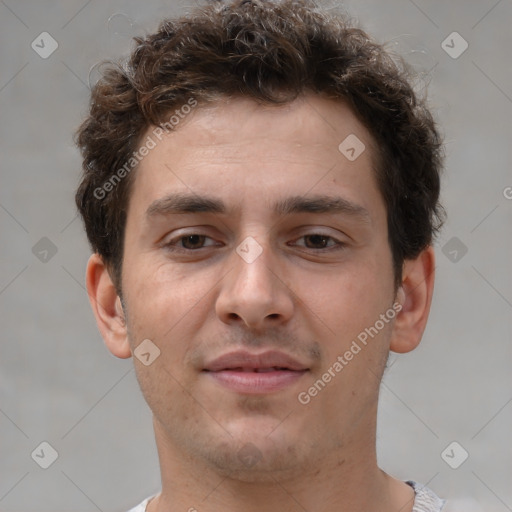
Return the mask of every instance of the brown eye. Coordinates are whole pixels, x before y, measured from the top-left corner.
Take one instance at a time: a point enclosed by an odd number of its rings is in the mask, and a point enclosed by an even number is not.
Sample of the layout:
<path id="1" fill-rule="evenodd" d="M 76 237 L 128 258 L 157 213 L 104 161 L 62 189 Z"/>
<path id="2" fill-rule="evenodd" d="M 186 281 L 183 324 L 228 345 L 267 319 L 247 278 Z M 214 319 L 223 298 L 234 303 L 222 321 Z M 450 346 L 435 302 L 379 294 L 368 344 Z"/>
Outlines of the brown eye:
<path id="1" fill-rule="evenodd" d="M 198 249 L 202 248 L 207 237 L 203 235 L 193 234 L 192 235 L 188 235 L 180 238 L 182 248 L 193 250 L 194 249 Z"/>
<path id="2" fill-rule="evenodd" d="M 337 239 L 332 236 L 320 233 L 313 233 L 302 236 L 291 244 L 302 249 L 302 250 L 306 249 L 320 254 L 343 249 L 346 247 L 346 243 Z"/>
<path id="3" fill-rule="evenodd" d="M 165 250 L 176 255 L 183 255 L 181 256 L 191 255 L 196 252 L 201 254 L 209 249 L 222 246 L 223 244 L 204 234 L 196 233 L 193 232 L 189 234 L 181 234 L 170 240 L 162 246 Z"/>
<path id="4" fill-rule="evenodd" d="M 327 236 L 318 234 L 312 235 L 306 235 L 304 238 L 306 247 L 315 249 L 328 247 L 329 240 L 332 240 L 332 237 Z"/>

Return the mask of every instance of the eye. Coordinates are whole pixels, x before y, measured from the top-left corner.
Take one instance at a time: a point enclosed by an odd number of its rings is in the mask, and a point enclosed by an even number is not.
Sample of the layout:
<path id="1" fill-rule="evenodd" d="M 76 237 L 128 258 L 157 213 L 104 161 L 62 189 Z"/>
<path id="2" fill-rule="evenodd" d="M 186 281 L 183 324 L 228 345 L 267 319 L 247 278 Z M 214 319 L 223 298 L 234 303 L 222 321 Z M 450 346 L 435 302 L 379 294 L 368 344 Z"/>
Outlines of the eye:
<path id="1" fill-rule="evenodd" d="M 215 242 L 210 238 L 205 235 L 197 234 L 196 233 L 178 237 L 165 244 L 165 247 L 170 250 L 187 250 L 191 251 L 200 249 L 208 246 L 215 245 Z M 204 244 L 208 240 L 214 242 L 207 245 Z"/>
<path id="2" fill-rule="evenodd" d="M 297 240 L 304 240 L 304 244 L 297 244 L 308 249 L 341 249 L 346 244 L 330 236 L 317 233 L 319 234 L 309 234 L 302 237 Z"/>

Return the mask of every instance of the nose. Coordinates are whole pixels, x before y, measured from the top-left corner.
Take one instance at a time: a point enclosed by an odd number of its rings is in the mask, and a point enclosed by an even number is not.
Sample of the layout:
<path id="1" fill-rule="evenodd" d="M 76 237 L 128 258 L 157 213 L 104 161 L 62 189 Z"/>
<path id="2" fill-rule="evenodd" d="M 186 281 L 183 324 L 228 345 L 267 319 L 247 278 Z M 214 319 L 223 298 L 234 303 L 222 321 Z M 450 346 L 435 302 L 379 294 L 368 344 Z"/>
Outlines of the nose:
<path id="1" fill-rule="evenodd" d="M 221 289 L 216 302 L 216 314 L 226 324 L 237 324 L 253 330 L 262 330 L 284 324 L 292 318 L 294 309 L 293 293 L 286 283 L 283 265 L 278 265 L 277 258 L 272 254 L 268 244 L 264 246 L 258 244 L 262 251 L 255 259 L 243 257 L 243 253 L 234 251 L 231 257 L 233 266 L 223 280 Z"/>

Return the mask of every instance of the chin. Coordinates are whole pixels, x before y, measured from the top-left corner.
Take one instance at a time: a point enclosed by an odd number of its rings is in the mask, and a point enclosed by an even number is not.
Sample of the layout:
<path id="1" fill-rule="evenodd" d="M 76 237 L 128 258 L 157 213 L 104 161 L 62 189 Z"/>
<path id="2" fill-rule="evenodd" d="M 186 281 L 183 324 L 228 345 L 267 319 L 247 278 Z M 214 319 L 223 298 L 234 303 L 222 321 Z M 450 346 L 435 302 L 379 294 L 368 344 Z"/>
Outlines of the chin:
<path id="1" fill-rule="evenodd" d="M 303 474 L 305 465 L 312 462 L 311 457 L 313 453 L 301 453 L 301 448 L 311 452 L 311 446 L 306 443 L 301 443 L 292 435 L 284 429 L 280 436 L 275 436 L 273 432 L 272 438 L 267 434 L 271 430 L 258 428 L 253 424 L 245 428 L 229 429 L 232 436 L 232 442 L 227 442 L 225 438 L 219 444 L 209 443 L 207 449 L 201 451 L 201 456 L 205 458 L 214 471 L 224 476 L 247 483 L 256 482 L 273 482 L 290 478 L 297 474 Z"/>
<path id="2" fill-rule="evenodd" d="M 250 483 L 255 482 L 273 482 L 290 477 L 297 473 L 302 473 L 303 469 L 295 452 L 288 447 L 270 449 L 249 441 L 239 447 L 234 445 L 227 445 L 219 446 L 215 452 L 209 451 L 209 462 L 213 465 L 216 472 L 242 482 Z"/>

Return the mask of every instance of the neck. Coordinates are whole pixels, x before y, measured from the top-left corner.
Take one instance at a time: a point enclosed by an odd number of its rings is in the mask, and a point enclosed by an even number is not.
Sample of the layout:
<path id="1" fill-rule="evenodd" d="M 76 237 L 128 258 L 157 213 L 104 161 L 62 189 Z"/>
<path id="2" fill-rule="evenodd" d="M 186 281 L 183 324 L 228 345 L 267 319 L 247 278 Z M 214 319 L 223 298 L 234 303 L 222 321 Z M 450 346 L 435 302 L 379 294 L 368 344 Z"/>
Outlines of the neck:
<path id="1" fill-rule="evenodd" d="M 360 435 L 343 443 L 338 450 L 331 450 L 329 454 L 294 471 L 244 475 L 220 471 L 208 462 L 185 453 L 172 441 L 158 421 L 154 419 L 154 425 L 161 470 L 162 490 L 148 505 L 147 512 L 173 512 L 177 511 L 200 512 L 233 512 L 243 510 L 247 512 L 303 512 L 310 509 L 319 512 L 358 512 L 368 510 L 411 512 L 415 493 L 408 485 L 391 477 L 378 468 L 375 451 L 375 424 L 371 425 L 365 435 Z"/>

